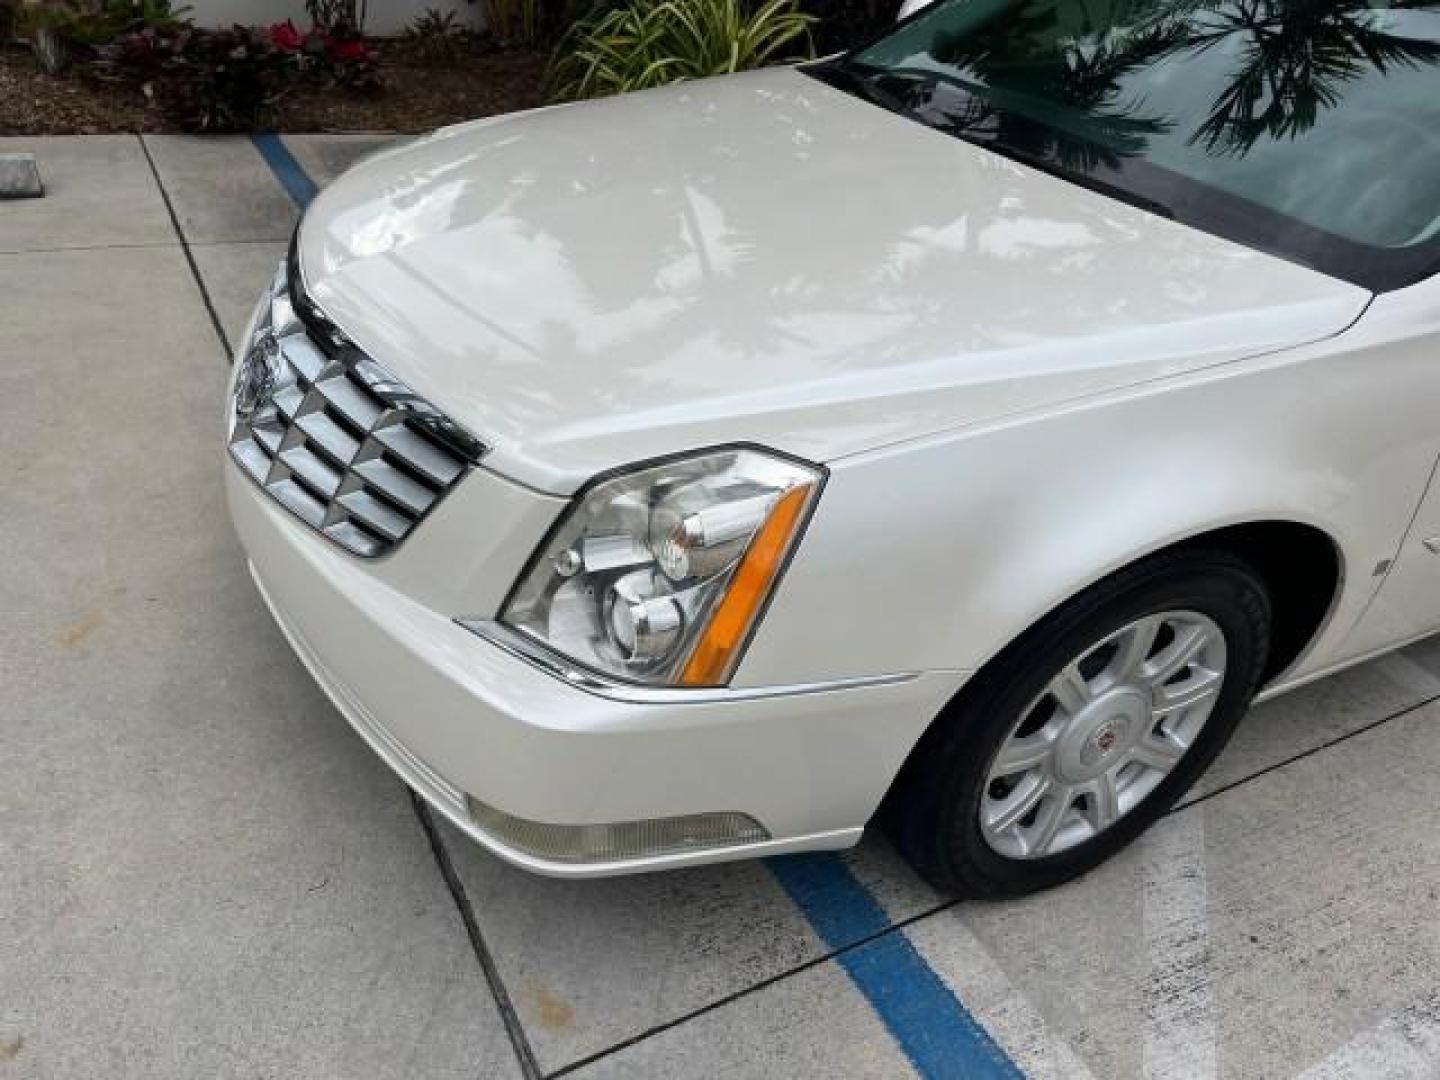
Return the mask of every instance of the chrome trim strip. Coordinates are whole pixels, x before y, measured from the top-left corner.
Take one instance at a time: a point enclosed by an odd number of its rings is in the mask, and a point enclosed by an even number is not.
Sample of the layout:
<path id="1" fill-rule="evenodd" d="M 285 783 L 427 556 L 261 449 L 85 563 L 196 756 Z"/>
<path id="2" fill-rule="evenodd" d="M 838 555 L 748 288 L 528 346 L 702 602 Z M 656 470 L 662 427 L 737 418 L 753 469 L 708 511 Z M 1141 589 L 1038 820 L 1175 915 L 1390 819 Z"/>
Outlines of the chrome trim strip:
<path id="1" fill-rule="evenodd" d="M 648 687 L 614 680 L 570 662 L 529 637 L 494 619 L 455 618 L 458 625 L 514 656 L 577 689 L 610 700 L 634 704 L 692 704 L 730 702 L 830 692 L 908 682 L 918 677 L 918 671 L 848 678 L 818 682 L 757 687 L 712 687 L 700 688 Z"/>

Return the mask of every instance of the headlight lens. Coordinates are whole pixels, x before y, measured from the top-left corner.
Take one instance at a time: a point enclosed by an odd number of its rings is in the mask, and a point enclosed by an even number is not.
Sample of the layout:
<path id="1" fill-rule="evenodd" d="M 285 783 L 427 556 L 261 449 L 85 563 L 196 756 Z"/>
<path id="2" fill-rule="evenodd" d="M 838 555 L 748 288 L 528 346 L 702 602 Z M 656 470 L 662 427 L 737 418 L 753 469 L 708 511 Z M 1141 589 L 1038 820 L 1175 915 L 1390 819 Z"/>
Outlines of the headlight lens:
<path id="1" fill-rule="evenodd" d="M 626 680 L 661 686 L 716 686 L 726 682 L 810 512 L 823 479 L 820 470 L 753 450 L 732 448 L 647 467 L 595 484 L 572 508 L 538 554 L 501 617 L 504 622 L 580 664 Z"/>

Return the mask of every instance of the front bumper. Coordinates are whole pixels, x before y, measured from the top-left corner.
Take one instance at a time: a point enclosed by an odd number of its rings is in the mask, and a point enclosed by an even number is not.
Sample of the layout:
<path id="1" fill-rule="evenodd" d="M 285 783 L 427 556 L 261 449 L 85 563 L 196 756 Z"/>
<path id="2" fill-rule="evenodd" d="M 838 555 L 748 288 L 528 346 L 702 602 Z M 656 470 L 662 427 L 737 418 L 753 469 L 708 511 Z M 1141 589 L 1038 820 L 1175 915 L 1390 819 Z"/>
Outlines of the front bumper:
<path id="1" fill-rule="evenodd" d="M 702 699 L 641 702 L 610 699 L 570 683 L 456 624 L 457 611 L 439 611 L 402 585 L 412 577 L 402 562 L 425 546 L 416 544 L 377 564 L 353 558 L 291 517 L 227 460 L 225 471 L 230 510 L 261 591 L 295 651 L 350 723 L 388 764 L 453 823 L 495 854 L 526 869 L 558 876 L 593 876 L 807 849 L 845 847 L 855 842 L 915 739 L 957 686 L 958 674 L 928 673 L 868 685 L 800 692 L 711 692 Z M 478 825 L 467 807 L 467 795 L 507 815 L 537 823 L 572 825 L 643 821 L 694 814 L 745 813 L 761 824 L 771 840 L 611 861 L 559 862 L 518 850 Z M 517 489 L 493 474 L 478 469 L 464 481 L 465 497 L 443 506 L 426 529 L 446 530 L 440 518 L 489 501 L 503 507 Z"/>

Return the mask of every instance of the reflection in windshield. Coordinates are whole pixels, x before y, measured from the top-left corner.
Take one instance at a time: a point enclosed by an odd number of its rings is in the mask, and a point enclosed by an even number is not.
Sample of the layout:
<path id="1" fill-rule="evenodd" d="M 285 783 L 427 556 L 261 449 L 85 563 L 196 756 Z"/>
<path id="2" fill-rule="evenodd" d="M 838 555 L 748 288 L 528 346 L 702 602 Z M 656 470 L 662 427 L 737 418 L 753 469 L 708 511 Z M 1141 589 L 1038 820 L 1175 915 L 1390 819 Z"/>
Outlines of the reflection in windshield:
<path id="1" fill-rule="evenodd" d="M 1351 0 L 941 0 L 923 14 L 836 65 L 834 82 L 928 125 L 1180 218 L 1325 269 L 1343 263 L 1378 287 L 1393 287 L 1440 255 L 1429 248 L 1440 227 L 1440 3 L 1404 1 L 1382 6 Z"/>
<path id="2" fill-rule="evenodd" d="M 1068 167 L 1088 171 L 1100 163 L 1115 164 L 1116 158 L 1143 155 L 1150 137 L 1168 129 L 1172 124 L 1124 89 L 1124 79 L 1170 53 L 1178 42 L 1181 24 L 1148 20 L 1114 28 L 1106 35 L 1056 35 L 1057 10 L 1042 4 L 1017 4 L 1006 7 L 972 33 L 937 32 L 927 55 L 913 58 L 914 64 L 872 68 L 869 74 L 935 127 L 997 141 L 1026 156 L 1054 159 Z"/>
<path id="3" fill-rule="evenodd" d="M 1217 49 L 1238 56 L 1240 61 L 1192 138 L 1211 151 L 1246 153 L 1261 139 L 1296 138 L 1313 128 L 1322 110 L 1338 107 L 1344 99 L 1346 86 L 1397 68 L 1421 69 L 1440 62 L 1440 41 L 1394 32 L 1394 16 L 1363 2 L 1319 2 L 1315 0 L 1254 0 L 1203 8 L 1182 39 L 1183 48 L 1198 51 Z M 1396 8 L 1430 9 L 1433 5 L 1399 3 Z"/>

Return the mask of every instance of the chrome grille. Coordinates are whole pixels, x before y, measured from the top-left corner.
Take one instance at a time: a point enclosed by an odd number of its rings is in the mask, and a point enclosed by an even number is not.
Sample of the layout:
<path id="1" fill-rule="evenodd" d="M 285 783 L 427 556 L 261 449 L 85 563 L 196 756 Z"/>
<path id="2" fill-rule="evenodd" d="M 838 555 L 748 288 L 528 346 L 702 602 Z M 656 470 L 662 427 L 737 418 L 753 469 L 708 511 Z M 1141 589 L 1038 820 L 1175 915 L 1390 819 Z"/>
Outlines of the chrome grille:
<path id="1" fill-rule="evenodd" d="M 429 513 L 483 453 L 484 446 L 360 351 L 299 291 L 293 253 L 278 271 L 236 377 L 229 452 L 245 472 L 293 514 L 351 552 L 368 558 L 388 553 Z"/>

